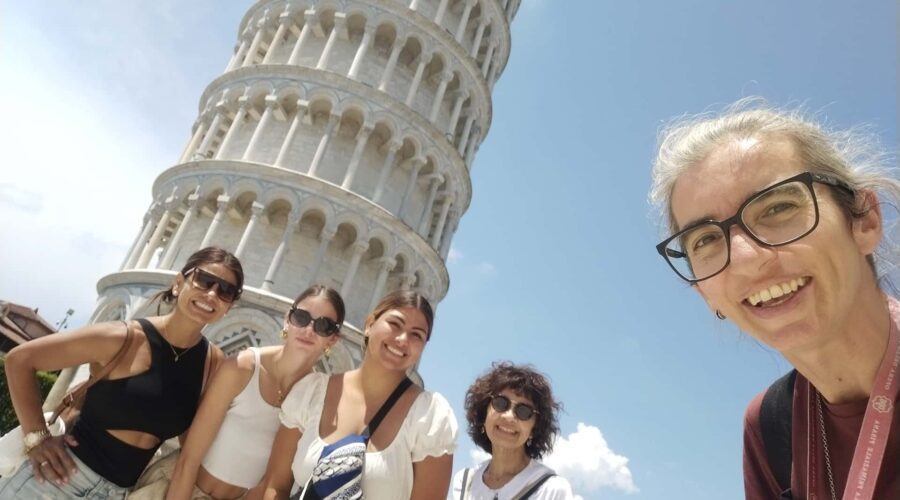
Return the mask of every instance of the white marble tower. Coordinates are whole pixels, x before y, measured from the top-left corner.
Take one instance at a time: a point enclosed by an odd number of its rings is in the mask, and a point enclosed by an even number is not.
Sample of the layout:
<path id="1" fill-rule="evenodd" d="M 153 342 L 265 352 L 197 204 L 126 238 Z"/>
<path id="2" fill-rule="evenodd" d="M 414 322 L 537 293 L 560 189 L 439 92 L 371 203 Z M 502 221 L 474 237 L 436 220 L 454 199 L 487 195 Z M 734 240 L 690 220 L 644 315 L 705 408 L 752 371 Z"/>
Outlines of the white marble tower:
<path id="1" fill-rule="evenodd" d="M 207 245 L 217 245 L 237 253 L 243 263 L 246 281 L 243 298 L 225 318 L 204 333 L 229 353 L 246 346 L 277 343 L 281 316 L 296 295 L 312 282 L 338 288 L 348 304 L 344 340 L 322 369 L 340 372 L 359 364 L 363 339 L 359 330 L 368 311 L 384 293 L 401 287 L 419 290 L 437 305 L 450 286 L 445 262 L 454 233 L 471 200 L 470 167 L 491 123 L 491 91 L 506 63 L 510 49 L 510 23 L 521 0 L 259 0 L 248 10 L 240 24 L 235 51 L 222 75 L 210 82 L 200 99 L 199 114 L 181 158 L 157 178 L 152 189 L 153 201 L 121 269 L 98 282 L 99 301 L 92 322 L 152 314 L 148 298 L 170 282 L 189 254 Z"/>

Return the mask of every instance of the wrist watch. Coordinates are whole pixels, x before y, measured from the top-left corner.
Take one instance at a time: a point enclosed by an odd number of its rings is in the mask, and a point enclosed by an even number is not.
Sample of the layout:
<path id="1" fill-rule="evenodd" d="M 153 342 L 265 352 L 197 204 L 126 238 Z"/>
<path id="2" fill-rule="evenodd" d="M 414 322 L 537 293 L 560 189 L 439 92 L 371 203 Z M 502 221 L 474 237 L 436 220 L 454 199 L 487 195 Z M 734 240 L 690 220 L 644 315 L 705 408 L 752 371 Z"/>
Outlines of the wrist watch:
<path id="1" fill-rule="evenodd" d="M 23 439 L 24 451 L 26 455 L 33 449 L 39 445 L 50 436 L 50 432 L 46 429 L 29 432 L 25 434 Z"/>

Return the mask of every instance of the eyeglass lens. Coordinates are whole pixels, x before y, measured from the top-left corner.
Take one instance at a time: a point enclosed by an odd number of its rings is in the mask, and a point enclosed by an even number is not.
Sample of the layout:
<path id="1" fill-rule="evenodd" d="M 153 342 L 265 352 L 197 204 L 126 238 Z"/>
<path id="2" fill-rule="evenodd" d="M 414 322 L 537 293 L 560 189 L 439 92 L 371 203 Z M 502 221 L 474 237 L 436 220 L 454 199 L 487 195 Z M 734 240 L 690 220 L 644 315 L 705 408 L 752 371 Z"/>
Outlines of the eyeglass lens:
<path id="1" fill-rule="evenodd" d="M 745 204 L 738 214 L 739 224 L 749 232 L 760 243 L 771 246 L 786 244 L 806 235 L 815 227 L 817 220 L 816 202 L 810 186 L 800 180 L 772 187 L 759 193 Z M 666 245 L 665 257 L 683 278 L 699 280 L 714 275 L 723 269 L 729 263 L 730 239 L 726 234 L 725 224 L 709 222 L 684 231 Z"/>
<path id="2" fill-rule="evenodd" d="M 294 325 L 300 327 L 305 327 L 312 322 L 314 332 L 321 336 L 326 337 L 337 333 L 340 327 L 337 322 L 329 318 L 323 316 L 314 319 L 308 311 L 298 308 L 292 308 L 288 317 L 290 322 Z"/>
<path id="3" fill-rule="evenodd" d="M 228 302 L 233 302 L 239 294 L 237 286 L 227 281 L 201 269 L 197 268 L 191 271 L 192 275 L 192 282 L 195 287 L 201 290 L 207 291 L 216 285 L 216 295 L 222 300 Z"/>
<path id="4" fill-rule="evenodd" d="M 494 395 L 491 400 L 491 404 L 495 411 L 500 413 L 504 413 L 514 404 L 513 413 L 518 420 L 525 421 L 531 419 L 535 412 L 533 408 L 529 405 L 524 403 L 514 403 L 507 397 L 502 395 Z"/>

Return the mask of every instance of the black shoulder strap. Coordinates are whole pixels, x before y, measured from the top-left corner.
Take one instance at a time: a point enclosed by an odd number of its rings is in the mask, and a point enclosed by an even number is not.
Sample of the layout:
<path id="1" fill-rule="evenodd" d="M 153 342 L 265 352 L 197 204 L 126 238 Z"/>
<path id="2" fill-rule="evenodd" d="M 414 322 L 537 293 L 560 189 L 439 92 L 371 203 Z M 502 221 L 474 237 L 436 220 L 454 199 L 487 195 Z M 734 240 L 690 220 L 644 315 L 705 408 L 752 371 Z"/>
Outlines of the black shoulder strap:
<path id="1" fill-rule="evenodd" d="M 362 436 L 366 437 L 367 439 L 374 433 L 381 422 L 400 397 L 413 382 L 407 377 L 405 377 L 390 395 L 362 432 Z"/>
<path id="2" fill-rule="evenodd" d="M 549 479 L 556 475 L 552 472 L 546 472 L 545 474 L 531 484 L 526 486 L 525 489 L 513 498 L 517 500 L 525 500 L 529 498 Z"/>
<path id="3" fill-rule="evenodd" d="M 797 371 L 791 370 L 772 384 L 766 391 L 761 404 L 759 420 L 761 432 L 768 462 L 782 491 L 781 498 L 790 498 L 792 458 L 791 437 L 793 401 L 793 392 Z"/>

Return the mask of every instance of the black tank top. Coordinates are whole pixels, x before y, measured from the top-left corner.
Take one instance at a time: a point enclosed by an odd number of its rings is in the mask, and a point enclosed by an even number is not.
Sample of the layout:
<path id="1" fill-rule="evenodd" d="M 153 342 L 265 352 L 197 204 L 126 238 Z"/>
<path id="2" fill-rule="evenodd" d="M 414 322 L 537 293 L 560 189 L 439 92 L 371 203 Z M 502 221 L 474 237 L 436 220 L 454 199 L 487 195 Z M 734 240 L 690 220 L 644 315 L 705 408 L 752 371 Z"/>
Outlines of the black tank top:
<path id="1" fill-rule="evenodd" d="M 95 472 L 123 488 L 133 486 L 153 456 L 158 446 L 148 449 L 138 448 L 122 441 L 109 434 L 106 430 L 132 430 L 152 434 L 162 442 L 183 433 L 190 425 L 198 406 L 208 348 L 207 340 L 203 338 L 175 362 L 171 347 L 152 324 L 145 319 L 138 319 L 145 333 L 151 352 L 151 361 L 149 369 L 137 375 L 119 379 L 98 381 L 87 392 L 80 416 L 71 432 L 79 444 L 70 450 Z"/>

